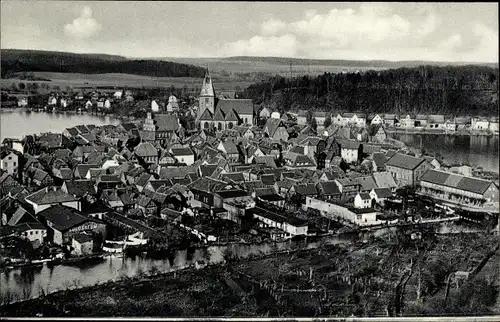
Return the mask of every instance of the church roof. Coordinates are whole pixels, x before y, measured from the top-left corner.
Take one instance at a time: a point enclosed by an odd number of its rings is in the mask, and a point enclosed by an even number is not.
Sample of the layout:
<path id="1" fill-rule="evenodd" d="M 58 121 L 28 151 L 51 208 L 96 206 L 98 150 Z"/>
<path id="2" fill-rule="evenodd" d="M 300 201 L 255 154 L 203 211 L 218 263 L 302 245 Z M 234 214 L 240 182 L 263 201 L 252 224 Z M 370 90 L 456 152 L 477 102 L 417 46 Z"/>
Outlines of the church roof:
<path id="1" fill-rule="evenodd" d="M 232 110 L 234 110 L 240 118 L 243 115 L 253 115 L 254 111 L 253 108 L 253 104 L 251 99 L 220 99 L 217 103 L 216 108 L 222 110 L 226 115 Z"/>
<path id="2" fill-rule="evenodd" d="M 213 119 L 212 113 L 207 109 L 205 109 L 205 110 L 200 118 L 200 120 L 205 121 L 212 121 Z"/>
<path id="3" fill-rule="evenodd" d="M 217 109 L 215 112 L 213 119 L 215 121 L 225 121 L 225 116 L 226 112 L 225 114 L 221 109 Z"/>
<path id="4" fill-rule="evenodd" d="M 238 119 L 237 115 L 236 115 L 234 110 L 230 110 L 229 113 L 226 114 L 225 120 L 228 121 L 233 121 L 237 122 L 238 120 Z"/>

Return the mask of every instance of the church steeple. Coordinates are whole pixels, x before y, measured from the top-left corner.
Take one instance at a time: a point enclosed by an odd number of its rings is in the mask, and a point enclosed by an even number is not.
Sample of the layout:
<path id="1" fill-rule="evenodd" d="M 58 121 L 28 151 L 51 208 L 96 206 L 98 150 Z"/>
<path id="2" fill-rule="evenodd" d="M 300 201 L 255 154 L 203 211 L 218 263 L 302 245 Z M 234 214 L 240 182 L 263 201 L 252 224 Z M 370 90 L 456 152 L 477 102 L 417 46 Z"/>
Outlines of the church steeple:
<path id="1" fill-rule="evenodd" d="M 215 111 L 215 93 L 212 82 L 207 65 L 207 69 L 203 81 L 199 99 L 198 120 L 202 116 L 204 112 L 208 109 L 211 113 L 213 115 Z"/>
<path id="2" fill-rule="evenodd" d="M 200 96 L 209 96 L 214 97 L 215 95 L 211 78 L 209 72 L 208 68 L 207 68 L 203 81 L 202 90 L 201 88 Z"/>

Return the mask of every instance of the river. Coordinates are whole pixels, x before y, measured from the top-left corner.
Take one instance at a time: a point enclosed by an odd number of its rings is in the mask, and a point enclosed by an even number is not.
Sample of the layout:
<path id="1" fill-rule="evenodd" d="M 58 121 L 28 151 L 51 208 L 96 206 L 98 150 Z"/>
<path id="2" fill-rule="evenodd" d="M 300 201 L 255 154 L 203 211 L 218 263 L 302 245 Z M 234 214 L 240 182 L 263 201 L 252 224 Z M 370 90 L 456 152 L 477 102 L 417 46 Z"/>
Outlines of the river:
<path id="1" fill-rule="evenodd" d="M 466 163 L 474 167 L 482 166 L 485 171 L 499 172 L 499 136 L 478 136 L 427 134 L 412 134 L 394 133 L 389 136 L 400 141 L 411 147 L 419 148 L 420 144 L 429 153 L 434 154 L 439 153 L 447 163 L 458 164 Z"/>
<path id="2" fill-rule="evenodd" d="M 389 227 L 375 230 L 370 232 L 350 233 L 322 237 L 313 241 L 303 240 L 294 241 L 290 240 L 278 243 L 244 244 L 234 244 L 227 246 L 212 246 L 196 249 L 190 253 L 186 250 L 178 250 L 171 258 L 159 260 L 139 257 L 129 258 L 110 256 L 106 257 L 104 261 L 92 264 L 86 264 L 58 265 L 54 266 L 45 264 L 41 267 L 26 267 L 3 271 L 0 271 L 0 305 L 8 292 L 11 297 L 11 301 L 37 297 L 42 294 L 46 294 L 71 287 L 91 286 L 111 280 L 115 281 L 125 276 L 130 277 L 136 276 L 142 272 L 147 275 L 154 271 L 163 273 L 178 270 L 199 261 L 212 264 L 216 264 L 223 261 L 225 253 L 229 247 L 231 253 L 238 258 L 242 259 L 257 255 L 266 255 L 273 252 L 300 249 L 314 249 L 326 244 L 334 245 L 366 240 L 370 237 L 380 237 L 385 234 L 396 231 L 398 227 Z M 436 226 L 436 232 L 443 234 L 480 231 L 480 229 L 472 229 L 468 227 L 451 223 L 442 223 Z"/>
<path id="3" fill-rule="evenodd" d="M 22 111 L 2 111 L 0 108 L 0 142 L 5 138 L 17 138 L 21 139 L 26 135 L 47 132 L 52 132 L 61 133 L 66 128 L 84 124 L 104 125 L 109 124 L 118 124 L 122 122 L 119 119 L 108 116 L 99 116 L 87 114 L 63 113 L 28 112 Z"/>
<path id="4" fill-rule="evenodd" d="M 242 244 L 235 244 L 227 246 L 212 246 L 196 249 L 190 254 L 185 250 L 179 250 L 169 259 L 162 259 L 158 260 L 139 257 L 130 258 L 111 256 L 106 257 L 104 261 L 95 264 L 81 265 L 58 265 L 54 266 L 45 264 L 41 267 L 25 267 L 0 272 L 0 305 L 8 292 L 14 301 L 31 297 L 37 297 L 43 293 L 47 294 L 59 290 L 67 289 L 71 286 L 90 286 L 110 280 L 118 280 L 124 276 L 133 277 L 141 273 L 149 274 L 154 271 L 163 273 L 177 270 L 201 260 L 207 263 L 216 264 L 223 261 L 225 252 L 230 248 L 231 253 L 242 259 L 254 255 L 261 255 L 282 250 L 292 249 L 311 249 L 319 247 L 321 243 L 332 244 L 346 243 L 356 236 L 350 235 L 350 237 L 329 236 L 322 241 L 307 242 L 303 240 L 295 241 L 290 240 L 278 243 L 266 243 L 250 245 Z"/>

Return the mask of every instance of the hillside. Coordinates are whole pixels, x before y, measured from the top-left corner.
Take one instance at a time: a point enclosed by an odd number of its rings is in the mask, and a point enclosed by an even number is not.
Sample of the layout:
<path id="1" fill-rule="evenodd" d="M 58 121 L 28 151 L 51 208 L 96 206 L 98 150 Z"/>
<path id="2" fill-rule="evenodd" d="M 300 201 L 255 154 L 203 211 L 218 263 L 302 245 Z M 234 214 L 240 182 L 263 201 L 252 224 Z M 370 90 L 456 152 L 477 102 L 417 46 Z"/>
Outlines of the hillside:
<path id="1" fill-rule="evenodd" d="M 326 72 L 337 73 L 344 71 L 351 72 L 359 71 L 392 69 L 404 67 L 417 67 L 423 65 L 448 66 L 449 65 L 455 66 L 466 65 L 467 63 L 433 62 L 417 61 L 397 61 L 397 62 L 378 60 L 367 61 L 347 60 L 335 60 L 309 59 L 278 57 L 263 57 L 237 56 L 236 57 L 218 58 L 173 58 L 169 57 L 157 58 L 149 58 L 147 59 L 163 60 L 196 65 L 204 67 L 209 66 L 211 72 L 218 75 L 256 73 L 266 74 L 268 76 L 280 75 L 286 77 L 290 77 L 290 63 L 292 63 L 292 70 L 293 76 L 302 75 L 311 75 L 315 76 L 320 75 Z M 483 64 L 473 64 L 495 68 L 498 68 L 498 63 L 485 63 Z"/>
<path id="2" fill-rule="evenodd" d="M 256 84 L 249 86 L 245 92 L 245 97 L 253 99 L 255 103 L 286 110 L 311 109 L 332 112 L 343 111 L 373 113 L 410 113 L 460 115 L 481 115 L 494 116 L 498 115 L 498 68 L 468 65 L 439 67 L 435 66 L 423 66 L 415 68 L 404 68 L 358 73 L 332 74 L 328 73 L 315 77 L 304 76 L 291 79 L 277 76 Z"/>
<path id="3" fill-rule="evenodd" d="M 45 72 L 68 73 L 96 74 L 115 73 L 130 74 L 146 76 L 165 77 L 203 77 L 204 73 L 204 69 L 200 67 L 186 64 L 165 61 L 149 60 L 134 60 L 119 56 L 96 54 L 80 54 L 60 52 L 39 51 L 8 49 L 3 49 L 1 56 L 1 74 L 2 78 L 7 78 L 14 77 L 16 73 L 25 72 Z"/>

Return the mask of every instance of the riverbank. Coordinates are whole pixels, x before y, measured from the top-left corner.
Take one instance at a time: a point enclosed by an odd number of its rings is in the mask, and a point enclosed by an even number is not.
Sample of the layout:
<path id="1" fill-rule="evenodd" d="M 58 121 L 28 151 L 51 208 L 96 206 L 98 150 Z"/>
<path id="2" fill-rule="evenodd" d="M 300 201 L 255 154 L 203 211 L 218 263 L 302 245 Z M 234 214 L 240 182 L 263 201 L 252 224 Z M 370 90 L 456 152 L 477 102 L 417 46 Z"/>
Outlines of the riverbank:
<path id="1" fill-rule="evenodd" d="M 385 128 L 385 132 L 388 134 L 410 134 L 435 135 L 458 136 L 499 136 L 499 132 L 495 132 L 475 130 L 469 130 L 449 132 L 442 130 L 418 129 L 405 129 L 389 128 Z"/>
<path id="2" fill-rule="evenodd" d="M 334 245 L 323 245 L 319 248 L 284 251 L 225 262 L 215 265 L 190 265 L 176 271 L 162 274 L 154 272 L 149 276 L 139 276 L 118 281 L 107 281 L 95 286 L 61 291 L 35 299 L 2 306 L 0 310 L 0 316 L 126 316 L 268 316 L 272 317 L 297 316 L 398 316 L 395 306 L 400 307 L 399 314 L 435 316 L 453 314 L 454 307 L 441 307 L 436 297 L 442 297 L 446 278 L 437 267 L 446 263 L 446 269 L 452 272 L 473 270 L 489 251 L 496 237 L 484 235 L 456 236 L 442 236 L 435 238 L 426 235 L 419 241 L 404 242 L 404 233 L 397 238 L 377 238 L 365 243 Z M 421 274 L 409 274 L 402 292 L 406 292 L 403 300 L 396 301 L 393 295 L 412 262 L 420 264 Z M 462 302 L 464 313 L 485 315 L 495 313 L 490 306 L 484 306 L 480 312 L 469 311 L 468 304 L 471 299 L 475 301 L 488 295 L 472 293 Z M 461 297 L 461 291 L 453 288 L 448 296 L 452 304 L 455 296 Z M 417 291 L 420 275 L 426 288 Z M 483 278 L 496 278 L 493 273 L 483 272 L 488 275 Z M 420 293 L 423 300 L 417 300 Z"/>
<path id="3" fill-rule="evenodd" d="M 0 271 L 8 271 L 14 269 L 29 267 L 33 267 L 42 266 L 45 264 L 50 265 L 65 265 L 83 263 L 94 263 L 105 259 L 110 254 L 95 254 L 91 255 L 66 258 L 49 258 L 29 261 L 21 262 L 17 262 L 10 264 L 5 264 L 2 266 L 0 266 Z"/>

